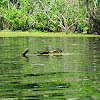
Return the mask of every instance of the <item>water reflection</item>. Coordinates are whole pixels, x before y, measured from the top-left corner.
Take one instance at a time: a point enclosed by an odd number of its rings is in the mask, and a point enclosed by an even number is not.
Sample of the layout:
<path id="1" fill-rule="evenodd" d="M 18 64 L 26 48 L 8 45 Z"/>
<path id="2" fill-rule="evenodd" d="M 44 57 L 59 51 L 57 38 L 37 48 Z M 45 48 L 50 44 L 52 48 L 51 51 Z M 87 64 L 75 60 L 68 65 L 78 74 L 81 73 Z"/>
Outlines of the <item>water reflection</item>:
<path id="1" fill-rule="evenodd" d="M 24 57 L 26 62 L 29 62 L 29 57 L 25 55 L 22 57 Z"/>
<path id="2" fill-rule="evenodd" d="M 58 38 L 52 37 L 14 37 L 12 38 L 0 38 L 0 51 L 1 49 L 0 56 L 0 98 L 4 100 L 6 99 L 9 100 L 62 100 L 99 100 L 100 98 L 99 94 L 100 92 L 100 84 L 99 86 L 100 76 L 99 72 L 100 68 L 99 66 L 100 64 L 100 38 L 96 38 L 70 37 L 56 37 Z M 46 47 L 51 45 L 53 47 L 58 47 L 62 48 L 63 52 L 66 55 L 53 55 L 39 56 L 32 54 L 36 52 L 41 48 Z M 29 52 L 26 56 L 22 56 L 21 54 L 25 48 L 30 48 Z"/>

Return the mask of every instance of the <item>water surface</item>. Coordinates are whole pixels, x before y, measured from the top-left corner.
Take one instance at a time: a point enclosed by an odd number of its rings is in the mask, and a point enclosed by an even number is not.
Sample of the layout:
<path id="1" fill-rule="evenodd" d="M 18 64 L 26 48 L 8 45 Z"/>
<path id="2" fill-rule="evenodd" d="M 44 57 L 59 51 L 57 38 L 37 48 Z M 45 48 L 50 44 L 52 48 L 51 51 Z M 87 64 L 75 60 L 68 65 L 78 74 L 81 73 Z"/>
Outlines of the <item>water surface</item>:
<path id="1" fill-rule="evenodd" d="M 92 38 L 86 37 L 19 37 L 3 38 L 4 37 L 0 38 L 0 96 L 1 100 L 100 100 L 100 38 L 98 37 L 90 37 Z M 62 49 L 65 55 L 59 56 L 52 56 L 54 55 L 46 56 L 39 56 L 32 54 L 35 53 L 42 48 L 45 48 L 50 46 L 56 48 L 57 47 Z M 27 57 L 24 57 L 20 54 L 27 48 L 31 50 L 27 53 Z"/>

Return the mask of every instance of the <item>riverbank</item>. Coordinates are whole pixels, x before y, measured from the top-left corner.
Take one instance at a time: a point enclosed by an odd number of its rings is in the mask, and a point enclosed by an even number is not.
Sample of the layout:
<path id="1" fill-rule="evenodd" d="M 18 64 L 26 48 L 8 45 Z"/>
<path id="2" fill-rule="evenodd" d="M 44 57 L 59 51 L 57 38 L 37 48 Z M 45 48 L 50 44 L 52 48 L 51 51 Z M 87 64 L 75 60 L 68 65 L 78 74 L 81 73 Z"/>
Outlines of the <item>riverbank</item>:
<path id="1" fill-rule="evenodd" d="M 100 37 L 100 35 L 86 34 L 81 34 L 83 33 L 79 34 L 76 34 L 72 33 L 74 34 L 70 33 L 67 35 L 63 32 L 55 32 L 57 33 L 51 32 L 0 32 L 0 37 L 15 37 L 28 36 L 48 36 L 52 37 L 57 36 L 59 37 L 60 36 L 75 37 Z"/>

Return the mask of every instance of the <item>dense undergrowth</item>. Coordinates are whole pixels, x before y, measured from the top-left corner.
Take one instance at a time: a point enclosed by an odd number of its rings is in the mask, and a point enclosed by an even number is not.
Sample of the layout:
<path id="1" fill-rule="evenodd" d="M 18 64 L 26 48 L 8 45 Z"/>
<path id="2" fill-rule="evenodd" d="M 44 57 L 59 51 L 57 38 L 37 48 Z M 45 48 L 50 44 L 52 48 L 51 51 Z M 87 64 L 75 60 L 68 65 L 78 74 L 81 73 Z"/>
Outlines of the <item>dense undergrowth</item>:
<path id="1" fill-rule="evenodd" d="M 38 31 L 47 32 L 64 32 L 67 34 L 71 33 L 69 32 L 76 33 L 81 33 L 79 32 L 85 33 L 100 34 L 100 1 L 98 0 L 1 0 L 0 3 L 0 30 L 5 32 L 7 31 L 12 32 L 17 31 L 21 32 L 22 31 L 34 32 Z"/>

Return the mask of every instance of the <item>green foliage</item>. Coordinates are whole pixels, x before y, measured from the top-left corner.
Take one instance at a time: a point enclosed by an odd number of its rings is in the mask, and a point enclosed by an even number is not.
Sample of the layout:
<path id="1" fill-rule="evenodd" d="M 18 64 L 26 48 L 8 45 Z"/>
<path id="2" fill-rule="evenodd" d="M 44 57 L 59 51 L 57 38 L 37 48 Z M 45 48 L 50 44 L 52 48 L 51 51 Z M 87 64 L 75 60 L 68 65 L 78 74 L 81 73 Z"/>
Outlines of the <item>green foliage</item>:
<path id="1" fill-rule="evenodd" d="M 80 31 L 83 30 L 87 30 L 86 27 L 88 27 L 86 21 L 82 19 L 86 11 L 85 12 L 84 5 L 84 1 L 83 4 L 79 4 L 82 6 L 79 6 L 78 1 L 76 3 L 72 0 L 70 2 L 65 0 L 52 0 L 54 1 L 48 0 L 14 0 L 1 0 L 0 3 L 0 22 L 1 20 L 0 26 L 0 30 L 3 30 L 8 29 L 16 31 L 19 30 L 25 31 L 32 30 L 48 30 L 50 29 L 58 31 L 58 30 L 62 32 L 61 27 L 58 27 L 61 23 L 64 27 L 65 25 L 65 23 L 63 18 L 62 17 L 63 14 L 65 18 L 68 25 L 69 26 L 73 24 L 73 26 L 75 27 L 77 24 L 77 28 L 76 29 Z M 99 0 L 98 1 L 97 5 L 99 6 L 100 4 Z M 71 31 L 70 28 L 69 31 Z M 85 17 L 87 17 L 86 15 Z M 74 24 L 72 23 L 76 23 Z"/>
<path id="2" fill-rule="evenodd" d="M 89 29 L 88 27 L 83 27 L 83 31 L 84 29 L 85 31 Z"/>

